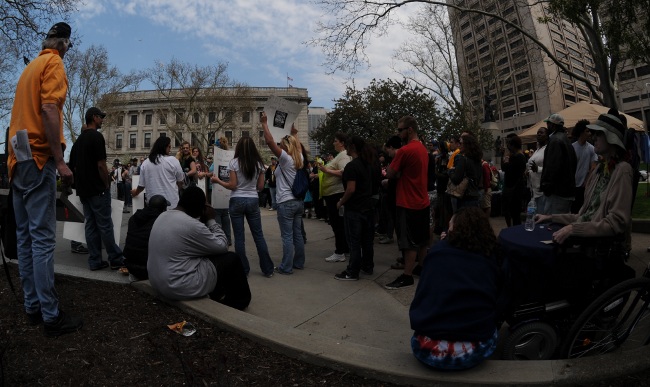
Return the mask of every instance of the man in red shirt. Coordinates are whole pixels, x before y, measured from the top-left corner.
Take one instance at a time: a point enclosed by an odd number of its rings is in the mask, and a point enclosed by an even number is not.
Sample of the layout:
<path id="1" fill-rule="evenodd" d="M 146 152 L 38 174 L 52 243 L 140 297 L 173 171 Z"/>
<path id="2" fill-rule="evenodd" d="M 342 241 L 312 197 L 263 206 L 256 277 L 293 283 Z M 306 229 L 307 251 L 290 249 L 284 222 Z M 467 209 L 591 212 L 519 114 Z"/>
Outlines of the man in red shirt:
<path id="1" fill-rule="evenodd" d="M 386 177 L 390 179 L 397 179 L 396 198 L 396 218 L 395 222 L 398 238 L 399 249 L 403 251 L 405 262 L 404 272 L 396 280 L 384 286 L 388 289 L 397 289 L 412 286 L 414 282 L 412 274 L 418 259 L 425 256 L 429 241 L 429 199 L 427 189 L 428 151 L 418 138 L 418 124 L 413 116 L 404 116 L 398 122 L 398 134 L 405 145 L 397 151 L 395 156 L 387 171 Z"/>

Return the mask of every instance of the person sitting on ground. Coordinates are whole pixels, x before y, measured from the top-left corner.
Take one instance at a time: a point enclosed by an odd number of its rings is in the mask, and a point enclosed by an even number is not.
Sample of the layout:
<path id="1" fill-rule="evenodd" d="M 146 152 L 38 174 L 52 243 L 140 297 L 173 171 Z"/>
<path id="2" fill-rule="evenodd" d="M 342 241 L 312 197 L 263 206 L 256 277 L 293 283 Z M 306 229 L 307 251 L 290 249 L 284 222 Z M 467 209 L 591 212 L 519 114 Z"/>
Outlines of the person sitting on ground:
<path id="1" fill-rule="evenodd" d="M 625 233 L 631 223 L 633 170 L 628 161 L 629 155 L 625 148 L 623 140 L 625 128 L 619 118 L 611 114 L 602 114 L 595 123 L 586 126 L 592 133 L 594 140 L 594 150 L 602 159 L 599 165 L 588 178 L 585 187 L 584 203 L 577 214 L 567 214 L 536 215 L 536 223 L 548 222 L 559 223 L 566 226 L 553 233 L 553 241 L 562 244 L 569 236 L 590 237 L 600 237 L 613 236 Z"/>
<path id="2" fill-rule="evenodd" d="M 249 305 L 251 298 L 250 290 L 241 260 L 236 253 L 228 252 L 227 238 L 215 219 L 214 209 L 206 203 L 205 193 L 198 187 L 194 186 L 186 189 L 176 208 L 162 213 L 154 223 L 149 240 L 149 250 L 147 266 L 151 286 L 161 296 L 174 300 L 184 300 L 203 297 L 207 295 L 214 300 L 242 311 Z"/>
<path id="3" fill-rule="evenodd" d="M 451 218 L 447 233 L 442 240 L 433 246 L 425 258 L 421 276 L 409 312 L 411 327 L 414 331 L 411 341 L 412 352 L 419 361 L 432 368 L 446 370 L 460 370 L 474 367 L 492 355 L 496 348 L 498 332 L 496 324 L 499 275 L 499 266 L 495 254 L 497 247 L 497 241 L 486 214 L 478 207 L 460 208 Z"/>
<path id="4" fill-rule="evenodd" d="M 161 213 L 165 212 L 170 204 L 162 195 L 155 195 L 149 199 L 146 207 L 142 209 L 137 210 L 129 220 L 125 244 L 123 251 L 125 259 L 124 263 L 130 273 L 139 280 L 144 280 L 148 279 L 147 265 L 148 257 L 148 245 L 151 232 L 154 223 Z"/>

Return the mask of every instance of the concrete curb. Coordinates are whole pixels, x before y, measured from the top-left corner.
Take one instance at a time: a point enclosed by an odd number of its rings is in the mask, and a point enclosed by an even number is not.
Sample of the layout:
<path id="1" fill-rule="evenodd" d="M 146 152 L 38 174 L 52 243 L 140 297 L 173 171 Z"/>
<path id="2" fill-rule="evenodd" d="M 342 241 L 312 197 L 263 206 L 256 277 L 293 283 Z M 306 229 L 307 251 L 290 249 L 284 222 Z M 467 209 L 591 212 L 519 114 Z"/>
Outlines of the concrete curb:
<path id="1" fill-rule="evenodd" d="M 435 384 L 522 385 L 561 385 L 584 384 L 614 378 L 621 375 L 636 373 L 650 368 L 650 346 L 615 354 L 572 360 L 528 361 L 517 362 L 498 360 L 491 360 L 474 369 L 461 372 L 440 372 L 431 370 L 420 364 L 410 352 L 388 350 L 347 342 L 342 342 L 297 329 L 292 328 L 227 307 L 206 298 L 187 301 L 170 301 L 157 296 L 147 280 L 131 283 L 137 289 L 156 297 L 169 304 L 218 326 L 270 347 L 275 351 L 291 357 L 317 365 L 350 372 L 363 376 L 391 383 L 424 386 Z"/>

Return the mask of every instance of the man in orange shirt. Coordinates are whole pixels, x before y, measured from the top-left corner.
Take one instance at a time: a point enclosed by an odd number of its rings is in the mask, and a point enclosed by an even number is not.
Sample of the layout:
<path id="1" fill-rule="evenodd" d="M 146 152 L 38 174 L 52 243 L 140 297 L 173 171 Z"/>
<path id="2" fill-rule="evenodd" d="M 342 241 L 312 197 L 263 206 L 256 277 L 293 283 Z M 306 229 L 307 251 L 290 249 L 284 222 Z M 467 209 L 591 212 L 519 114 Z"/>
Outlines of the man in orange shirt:
<path id="1" fill-rule="evenodd" d="M 56 240 L 56 175 L 57 170 L 64 184 L 72 184 L 73 174 L 64 161 L 63 154 L 65 148 L 62 111 L 66 96 L 68 84 L 63 61 L 64 54 L 73 46 L 70 40 L 71 28 L 67 23 L 59 22 L 50 29 L 38 57 L 27 65 L 17 84 L 9 131 L 8 165 L 13 193 L 13 204 L 15 213 L 19 269 L 24 295 L 24 306 L 29 322 L 34 325 L 44 322 L 44 332 L 47 337 L 54 337 L 76 331 L 82 327 L 83 323 L 80 317 L 75 317 L 61 312 L 54 284 L 53 254 Z"/>

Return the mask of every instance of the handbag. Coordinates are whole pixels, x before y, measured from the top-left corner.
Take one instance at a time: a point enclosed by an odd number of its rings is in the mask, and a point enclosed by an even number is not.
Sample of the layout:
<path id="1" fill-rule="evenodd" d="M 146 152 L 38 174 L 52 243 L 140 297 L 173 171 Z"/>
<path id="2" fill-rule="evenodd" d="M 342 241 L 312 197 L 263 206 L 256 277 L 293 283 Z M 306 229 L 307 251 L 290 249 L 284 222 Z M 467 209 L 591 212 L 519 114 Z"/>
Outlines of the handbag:
<path id="1" fill-rule="evenodd" d="M 458 185 L 454 184 L 451 180 L 451 179 L 448 181 L 446 193 L 454 197 L 459 198 L 463 198 L 464 196 L 469 183 L 469 179 L 465 176 Z"/>

